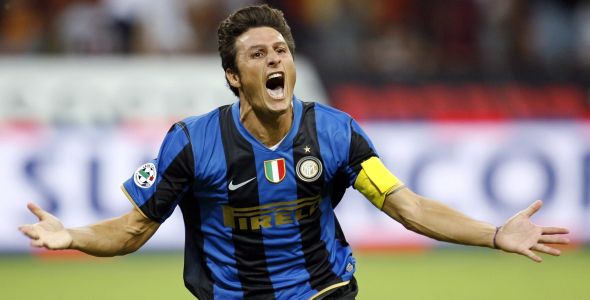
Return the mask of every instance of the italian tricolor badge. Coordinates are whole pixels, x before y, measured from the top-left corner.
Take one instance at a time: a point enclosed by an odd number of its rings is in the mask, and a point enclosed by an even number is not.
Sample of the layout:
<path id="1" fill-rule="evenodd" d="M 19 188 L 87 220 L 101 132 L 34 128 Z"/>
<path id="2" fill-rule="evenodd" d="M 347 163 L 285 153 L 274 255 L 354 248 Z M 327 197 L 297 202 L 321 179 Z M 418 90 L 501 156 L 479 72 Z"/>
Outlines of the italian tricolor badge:
<path id="1" fill-rule="evenodd" d="M 264 161 L 264 167 L 265 175 L 266 179 L 272 183 L 278 183 L 282 181 L 285 177 L 286 173 L 285 160 L 284 158 L 279 158 L 281 159 L 269 160 Z"/>

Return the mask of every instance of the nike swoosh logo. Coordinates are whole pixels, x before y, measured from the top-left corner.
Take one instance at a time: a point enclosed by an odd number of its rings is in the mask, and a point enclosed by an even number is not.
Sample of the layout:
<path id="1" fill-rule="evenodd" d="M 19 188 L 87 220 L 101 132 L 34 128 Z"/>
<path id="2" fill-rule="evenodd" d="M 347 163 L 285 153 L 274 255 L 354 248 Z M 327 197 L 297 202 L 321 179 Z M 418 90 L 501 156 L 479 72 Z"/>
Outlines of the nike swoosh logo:
<path id="1" fill-rule="evenodd" d="M 229 182 L 228 189 L 231 191 L 233 191 L 238 189 L 250 182 L 257 178 L 255 177 L 241 183 L 235 185 L 233 184 L 233 180 Z"/>

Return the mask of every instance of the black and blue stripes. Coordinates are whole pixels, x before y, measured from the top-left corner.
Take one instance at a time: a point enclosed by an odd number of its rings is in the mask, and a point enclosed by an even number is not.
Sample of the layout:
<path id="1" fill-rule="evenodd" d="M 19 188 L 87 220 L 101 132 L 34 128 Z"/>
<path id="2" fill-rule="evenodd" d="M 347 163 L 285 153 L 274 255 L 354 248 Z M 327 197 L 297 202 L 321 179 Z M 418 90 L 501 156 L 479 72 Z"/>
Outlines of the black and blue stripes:
<path id="1" fill-rule="evenodd" d="M 245 138 L 240 135 L 232 118 L 231 106 L 220 107 L 219 119 L 227 169 L 227 176 L 228 188 L 230 182 L 240 184 L 249 180 L 254 181 L 234 189 L 227 188 L 228 206 L 232 208 L 255 208 L 260 206 L 258 186 L 256 182 L 261 179 L 257 175 L 255 154 L 252 146 Z M 256 230 L 250 222 L 245 226 L 232 228 L 232 239 L 235 250 L 235 257 L 237 272 L 243 291 L 244 299 L 274 299 L 274 290 L 267 266 L 264 243 L 264 238 L 262 230 Z M 240 220 L 252 220 L 248 218 L 241 218 Z"/>
<path id="2" fill-rule="evenodd" d="M 342 281 L 342 279 L 333 272 L 328 250 L 325 242 L 321 239 L 322 232 L 322 228 L 320 220 L 322 217 L 322 210 L 318 210 L 316 214 L 300 221 L 299 225 L 299 229 L 301 237 L 302 250 L 305 260 L 305 266 L 310 278 L 309 280 L 311 287 L 317 291 L 320 291 L 329 286 Z M 303 119 L 293 143 L 293 152 L 294 162 L 298 162 L 305 158 L 310 156 L 318 158 L 321 163 L 323 173 L 323 161 L 318 140 L 314 103 L 303 103 Z M 302 198 L 322 195 L 325 184 L 324 173 L 318 179 L 312 182 L 307 182 L 297 177 L 297 194 L 298 198 Z"/>
<path id="3" fill-rule="evenodd" d="M 276 150 L 270 150 L 253 137 L 241 123 L 239 117 L 239 103 L 222 107 L 206 115 L 189 118 L 174 126 L 167 135 L 155 162 L 159 175 L 151 188 L 139 188 L 131 178 L 124 186 L 133 200 L 146 216 L 158 222 L 164 221 L 178 204 L 182 210 L 186 231 L 184 280 L 186 287 L 199 299 L 307 299 L 326 289 L 351 279 L 354 268 L 354 259 L 333 211 L 345 190 L 355 178 L 359 163 L 375 153 L 369 140 L 355 122 L 346 114 L 325 106 L 293 99 L 294 118 L 292 128 Z M 280 165 L 285 164 L 280 176 L 267 176 Z"/>

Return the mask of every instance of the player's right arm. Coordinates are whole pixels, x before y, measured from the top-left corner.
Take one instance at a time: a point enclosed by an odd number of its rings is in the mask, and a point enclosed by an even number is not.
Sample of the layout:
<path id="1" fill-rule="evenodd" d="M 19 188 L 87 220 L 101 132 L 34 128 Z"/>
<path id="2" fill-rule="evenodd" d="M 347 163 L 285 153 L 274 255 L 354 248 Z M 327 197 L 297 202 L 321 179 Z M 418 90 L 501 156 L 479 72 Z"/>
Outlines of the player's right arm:
<path id="1" fill-rule="evenodd" d="M 76 228 L 65 228 L 59 219 L 30 202 L 26 207 L 39 219 L 38 223 L 19 226 L 20 231 L 31 239 L 31 245 L 35 247 L 44 248 L 52 250 L 75 249 L 91 255 L 104 257 L 128 254 L 138 250 L 156 231 L 160 224 L 144 216 L 135 208 L 125 214 L 115 218 L 105 220 L 95 224 Z"/>
<path id="2" fill-rule="evenodd" d="M 194 159 L 187 126 L 184 122 L 178 122 L 168 131 L 161 147 L 157 158 L 141 166 L 130 179 L 125 182 L 122 187 L 125 194 L 135 207 L 129 212 L 118 217 L 102 221 L 98 223 L 78 228 L 65 228 L 59 219 L 32 203 L 28 205 L 29 210 L 38 217 L 39 222 L 35 224 L 19 226 L 20 231 L 31 238 L 31 246 L 54 250 L 65 249 L 75 249 L 96 256 L 112 256 L 128 254 L 137 250 L 155 233 L 161 223 L 165 221 L 172 213 L 178 202 L 188 190 L 194 176 Z"/>

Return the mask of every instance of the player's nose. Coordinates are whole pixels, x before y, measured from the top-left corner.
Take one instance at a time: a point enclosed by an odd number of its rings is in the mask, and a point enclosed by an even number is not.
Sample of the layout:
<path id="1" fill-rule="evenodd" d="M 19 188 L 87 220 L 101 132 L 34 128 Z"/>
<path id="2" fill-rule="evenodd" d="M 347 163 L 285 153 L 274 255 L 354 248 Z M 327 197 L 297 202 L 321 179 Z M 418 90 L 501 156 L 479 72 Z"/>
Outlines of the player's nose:
<path id="1" fill-rule="evenodd" d="M 267 58 L 267 62 L 269 67 L 274 67 L 278 66 L 281 62 L 281 59 L 279 55 L 276 51 L 272 51 L 268 54 Z"/>

